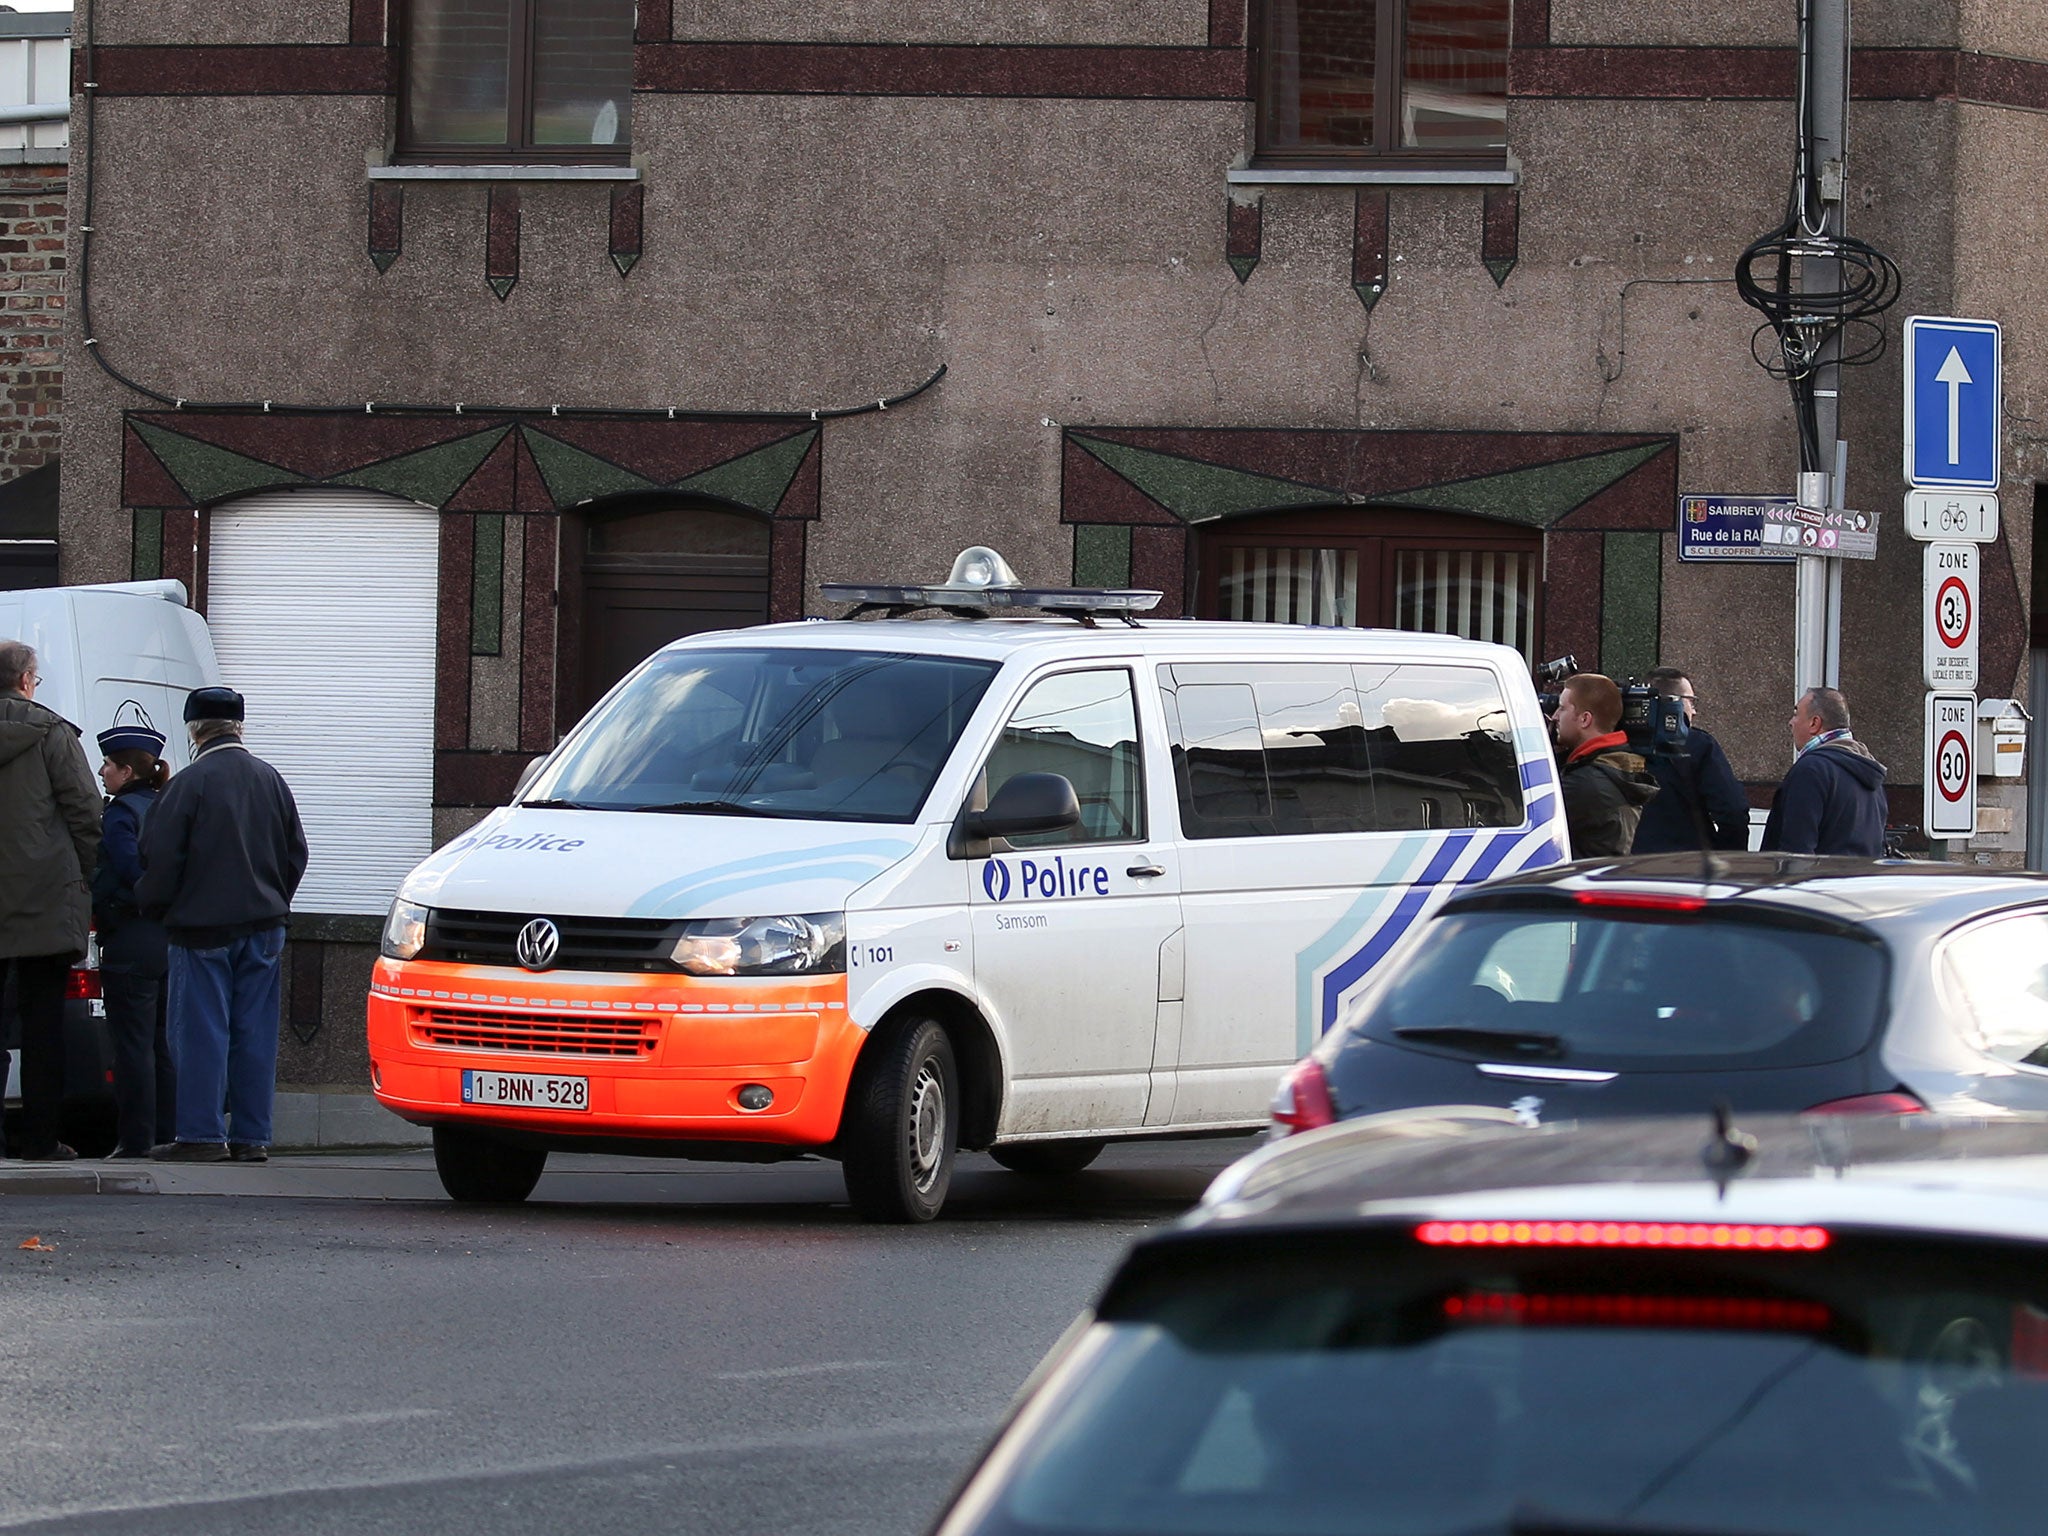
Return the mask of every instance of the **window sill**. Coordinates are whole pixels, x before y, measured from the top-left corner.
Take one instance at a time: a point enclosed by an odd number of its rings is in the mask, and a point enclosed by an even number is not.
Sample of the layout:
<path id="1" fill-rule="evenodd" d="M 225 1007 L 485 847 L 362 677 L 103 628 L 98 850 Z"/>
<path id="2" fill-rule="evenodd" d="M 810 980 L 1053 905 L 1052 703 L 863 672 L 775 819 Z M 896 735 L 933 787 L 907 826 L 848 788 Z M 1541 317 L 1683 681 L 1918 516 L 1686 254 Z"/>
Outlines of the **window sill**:
<path id="1" fill-rule="evenodd" d="M 1225 180 L 1232 185 L 1266 185 L 1277 184 L 1492 186 L 1514 186 L 1520 182 L 1519 170 L 1509 167 L 1476 169 L 1418 168 L 1251 168 L 1228 169 Z"/>
<path id="2" fill-rule="evenodd" d="M 623 165 L 479 164 L 406 164 L 368 167 L 368 178 L 372 181 L 635 181 L 640 179 L 639 168 Z"/>

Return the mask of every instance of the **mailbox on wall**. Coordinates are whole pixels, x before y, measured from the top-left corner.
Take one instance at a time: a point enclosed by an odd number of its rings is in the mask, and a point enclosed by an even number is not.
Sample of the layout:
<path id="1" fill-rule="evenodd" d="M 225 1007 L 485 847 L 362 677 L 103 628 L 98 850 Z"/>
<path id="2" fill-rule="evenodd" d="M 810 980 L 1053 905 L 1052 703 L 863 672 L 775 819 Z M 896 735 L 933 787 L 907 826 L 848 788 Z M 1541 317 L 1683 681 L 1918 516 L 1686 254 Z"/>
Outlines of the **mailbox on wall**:
<path id="1" fill-rule="evenodd" d="M 2017 700 L 2006 698 L 1983 698 L 1978 705 L 1976 753 L 1978 777 L 2016 779 L 2024 776 L 2027 732 L 2030 715 Z"/>

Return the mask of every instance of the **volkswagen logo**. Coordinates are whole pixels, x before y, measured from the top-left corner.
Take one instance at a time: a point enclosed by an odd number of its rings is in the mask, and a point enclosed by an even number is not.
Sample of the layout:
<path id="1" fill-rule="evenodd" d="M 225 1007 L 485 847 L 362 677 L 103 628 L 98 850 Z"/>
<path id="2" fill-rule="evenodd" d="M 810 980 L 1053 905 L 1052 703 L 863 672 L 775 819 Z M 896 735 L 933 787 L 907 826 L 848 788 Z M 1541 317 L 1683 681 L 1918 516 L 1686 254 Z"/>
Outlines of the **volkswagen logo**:
<path id="1" fill-rule="evenodd" d="M 547 970 L 554 964 L 560 945 L 560 932 L 555 923 L 545 918 L 535 918 L 522 927 L 517 936 L 515 946 L 518 961 L 525 968 L 535 971 Z"/>

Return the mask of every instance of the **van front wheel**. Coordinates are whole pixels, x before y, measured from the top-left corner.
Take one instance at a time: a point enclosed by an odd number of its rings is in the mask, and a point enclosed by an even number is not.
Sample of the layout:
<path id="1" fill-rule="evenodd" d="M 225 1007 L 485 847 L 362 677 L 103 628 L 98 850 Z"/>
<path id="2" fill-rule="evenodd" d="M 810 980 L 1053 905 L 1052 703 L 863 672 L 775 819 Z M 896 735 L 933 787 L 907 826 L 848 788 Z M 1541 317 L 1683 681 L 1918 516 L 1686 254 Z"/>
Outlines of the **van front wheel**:
<path id="1" fill-rule="evenodd" d="M 849 1094 L 839 1148 L 847 1194 L 857 1213 L 866 1220 L 902 1223 L 929 1221 L 938 1214 L 948 1192 L 958 1138 L 958 1082 L 953 1050 L 945 1031 L 931 1019 L 907 1019 L 886 1038 L 872 1042 Z"/>
<path id="2" fill-rule="evenodd" d="M 449 1197 L 460 1203 L 509 1204 L 523 1202 L 532 1192 L 543 1172 L 548 1152 L 516 1146 L 460 1127 L 436 1126 L 433 1132 L 433 1148 L 437 1172 Z"/>

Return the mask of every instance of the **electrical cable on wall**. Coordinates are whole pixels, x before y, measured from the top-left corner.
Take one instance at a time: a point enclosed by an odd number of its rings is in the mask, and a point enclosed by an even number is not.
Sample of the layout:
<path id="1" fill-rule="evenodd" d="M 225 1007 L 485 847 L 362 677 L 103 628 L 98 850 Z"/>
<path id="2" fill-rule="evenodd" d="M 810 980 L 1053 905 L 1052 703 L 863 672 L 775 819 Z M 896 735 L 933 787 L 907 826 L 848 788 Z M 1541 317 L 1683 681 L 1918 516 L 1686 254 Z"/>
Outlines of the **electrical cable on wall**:
<path id="1" fill-rule="evenodd" d="M 175 410 L 311 415 L 361 411 L 375 415 L 489 414 L 519 416 L 562 415 L 563 406 L 398 402 L 381 400 L 332 405 L 297 404 L 268 400 L 204 401 L 164 393 L 130 377 L 110 361 L 93 325 L 91 295 L 92 247 L 98 232 L 94 217 L 97 85 L 95 51 L 96 7 L 84 6 L 83 72 L 84 120 L 87 142 L 83 165 L 82 220 L 78 229 L 77 293 L 84 348 L 105 375 L 134 392 Z M 568 407 L 574 415 L 615 419 L 641 419 L 800 420 L 817 421 L 884 411 L 916 397 L 944 378 L 948 366 L 942 363 L 927 379 L 902 392 L 850 406 L 771 410 L 702 409 L 693 407 Z"/>
<path id="2" fill-rule="evenodd" d="M 1795 164 L 1785 220 L 1748 247 L 1737 260 L 1736 281 L 1741 299 L 1766 317 L 1752 336 L 1752 354 L 1761 367 L 1790 386 L 1798 422 L 1801 470 L 1826 469 L 1815 409 L 1815 377 L 1826 363 L 1849 366 L 1876 362 L 1886 351 L 1887 336 L 1881 316 L 1900 296 L 1900 273 L 1895 263 L 1878 249 L 1841 231 L 1830 214 L 1814 152 L 1815 131 L 1812 96 L 1812 20 L 1810 0 L 1801 0 L 1799 11 L 1799 83 L 1796 104 Z M 1800 278 L 1808 262 L 1833 263 L 1838 276 L 1831 288 L 1803 292 Z M 1837 356 L 1826 357 L 1829 342 L 1837 342 Z"/>

